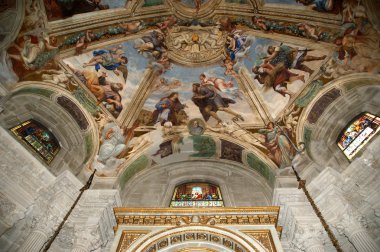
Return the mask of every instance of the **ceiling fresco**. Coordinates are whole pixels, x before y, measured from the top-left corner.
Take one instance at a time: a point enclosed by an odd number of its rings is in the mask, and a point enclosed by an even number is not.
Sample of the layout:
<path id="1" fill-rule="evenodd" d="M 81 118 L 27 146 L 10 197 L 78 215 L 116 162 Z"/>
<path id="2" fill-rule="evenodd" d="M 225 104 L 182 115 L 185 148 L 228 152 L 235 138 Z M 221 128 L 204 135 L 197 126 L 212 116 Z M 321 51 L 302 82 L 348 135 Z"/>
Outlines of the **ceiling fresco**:
<path id="1" fill-rule="evenodd" d="M 43 0 L 48 20 L 51 21 L 67 18 L 77 14 L 79 14 L 97 11 L 112 9 L 121 8 L 125 8 L 127 4 L 127 0 L 88 0 L 84 1 L 78 0 Z"/>
<path id="2" fill-rule="evenodd" d="M 137 89 L 144 72 L 148 65 L 148 59 L 139 55 L 138 51 L 134 49 L 135 41 L 127 41 L 123 43 L 112 45 L 65 59 L 63 60 L 88 89 L 95 95 L 98 103 L 102 103 L 109 112 L 117 119 L 120 113 L 131 101 L 132 96 Z"/>
<path id="3" fill-rule="evenodd" d="M 297 125 L 303 111 L 327 84 L 344 75 L 362 72 L 379 74 L 380 60 L 379 43 L 380 37 L 367 16 L 364 6 L 355 1 L 331 1 L 334 8 L 329 8 L 330 1 L 266 1 L 267 4 L 284 4 L 308 6 L 320 12 L 323 10 L 335 14 L 323 24 L 323 13 L 312 14 L 309 19 L 320 18 L 316 23 L 300 17 L 288 18 L 286 13 L 280 18 L 253 13 L 254 8 L 261 8 L 249 2 L 250 9 L 242 15 L 228 14 L 226 3 L 240 3 L 248 8 L 245 1 L 163 1 L 174 8 L 159 9 L 152 1 L 141 2 L 133 7 L 134 14 L 122 20 L 109 20 L 107 24 L 86 25 L 80 26 L 80 22 L 88 22 L 87 17 L 95 21 L 97 13 L 123 7 L 128 15 L 127 1 L 85 1 L 89 6 L 84 7 L 74 1 L 45 1 L 29 0 L 26 9 L 26 17 L 19 36 L 7 50 L 8 79 L 21 82 L 36 81 L 66 89 L 92 116 L 97 125 L 100 141 L 96 142 L 97 155 L 93 156 L 86 169 L 97 168 L 99 176 L 120 176 L 121 184 L 143 169 L 173 162 L 202 159 L 217 159 L 235 163 L 257 171 L 272 184 L 276 173 L 289 166 L 296 151 L 292 143 L 303 137 L 297 134 Z M 69 17 L 78 14 L 78 26 L 74 29 L 53 26 L 58 22 L 45 22 Z M 340 25 L 330 26 L 331 19 Z M 85 17 L 77 13 L 92 12 Z M 64 12 L 62 7 L 70 8 L 70 12 Z M 40 13 L 43 5 L 47 12 Z M 312 115 L 318 118 L 318 111 Z"/>
<path id="4" fill-rule="evenodd" d="M 277 41 L 274 41 L 269 39 L 257 38 L 254 42 L 242 61 L 242 67 L 250 70 L 248 75 L 252 80 L 259 94 L 262 98 L 271 116 L 275 118 L 287 105 L 305 86 L 315 71 L 318 70 L 326 57 L 321 51 Z M 235 66 L 240 63 L 238 60 Z"/>
<path id="5" fill-rule="evenodd" d="M 248 124 L 253 124 L 262 121 L 256 110 L 252 109 L 248 103 L 244 93 L 239 89 L 239 85 L 233 77 L 226 77 L 224 74 L 225 70 L 222 66 L 192 68 L 184 67 L 173 63 L 172 70 L 165 73 L 157 80 L 156 89 L 146 101 L 144 107 L 151 110 L 155 113 L 161 102 L 168 97 L 174 92 L 178 93 L 179 100 L 184 112 L 184 119 L 203 118 L 211 126 L 215 126 L 219 123 L 233 120 Z M 215 99 L 220 99 L 220 106 L 223 106 L 215 113 L 206 113 L 207 105 L 212 100 L 200 99 L 196 98 L 200 96 L 199 91 L 204 95 L 215 96 Z M 214 86 L 216 90 L 210 91 L 202 87 L 210 84 Z M 172 124 L 179 124 L 181 119 L 174 118 Z M 199 90 L 194 90 L 197 86 L 193 84 L 199 84 Z M 152 124 L 159 119 L 153 118 Z"/>
<path id="6" fill-rule="evenodd" d="M 342 0 L 265 0 L 265 4 L 270 4 L 291 5 L 288 7 L 300 7 L 304 9 L 308 9 L 321 12 L 330 13 L 339 13 L 340 10 L 342 6 Z"/>

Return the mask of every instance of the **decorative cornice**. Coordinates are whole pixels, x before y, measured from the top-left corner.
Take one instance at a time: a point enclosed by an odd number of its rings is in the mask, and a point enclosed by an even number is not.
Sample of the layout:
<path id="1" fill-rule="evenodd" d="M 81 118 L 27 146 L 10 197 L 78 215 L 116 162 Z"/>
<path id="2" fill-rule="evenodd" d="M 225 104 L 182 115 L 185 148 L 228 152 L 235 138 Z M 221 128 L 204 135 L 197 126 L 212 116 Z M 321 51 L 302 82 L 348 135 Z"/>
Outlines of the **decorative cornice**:
<path id="1" fill-rule="evenodd" d="M 277 226 L 279 207 L 271 207 L 239 208 L 198 208 L 200 209 L 186 208 L 177 209 L 173 208 L 114 208 L 117 225 L 114 229 L 116 231 L 120 225 L 125 225 L 136 226 L 140 225 L 159 226 L 170 226 L 193 225 L 231 225 L 272 225 Z"/>
<path id="2" fill-rule="evenodd" d="M 191 213 L 195 214 L 200 213 L 237 213 L 235 214 L 242 213 L 255 213 L 260 212 L 264 213 L 267 212 L 278 213 L 281 207 L 275 206 L 269 206 L 267 207 L 250 207 L 228 208 L 222 208 L 218 209 L 212 208 L 185 208 L 181 209 L 169 208 L 134 208 L 120 207 L 114 208 L 115 214 L 122 213 L 164 213 L 168 214 L 175 213 L 179 214 L 182 213 Z"/>

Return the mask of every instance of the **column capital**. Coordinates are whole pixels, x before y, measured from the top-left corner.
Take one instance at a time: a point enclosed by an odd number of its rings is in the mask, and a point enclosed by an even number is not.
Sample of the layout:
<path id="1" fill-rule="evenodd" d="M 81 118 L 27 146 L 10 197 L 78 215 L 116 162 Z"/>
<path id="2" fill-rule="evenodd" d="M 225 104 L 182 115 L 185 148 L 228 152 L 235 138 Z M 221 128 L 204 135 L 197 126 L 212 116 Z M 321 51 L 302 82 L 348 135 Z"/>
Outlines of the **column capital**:
<path id="1" fill-rule="evenodd" d="M 310 225 L 298 225 L 294 234 L 293 240 L 291 242 L 291 246 L 296 249 L 298 249 L 304 251 L 313 251 L 316 249 L 319 251 L 324 251 L 324 245 L 326 242 L 325 234 L 323 229 L 321 225 L 318 223 Z"/>
<path id="2" fill-rule="evenodd" d="M 99 225 L 85 225 L 77 224 L 74 228 L 74 239 L 73 250 L 76 251 L 93 251 L 102 246 L 103 242 L 101 238 Z"/>
<path id="3" fill-rule="evenodd" d="M 345 208 L 345 210 L 340 216 L 340 218 L 335 219 L 332 223 L 333 227 L 337 230 L 340 235 L 346 235 L 349 237 L 353 235 L 358 232 L 363 231 L 368 227 L 368 225 L 366 217 L 362 215 L 351 207 L 347 205 Z"/>

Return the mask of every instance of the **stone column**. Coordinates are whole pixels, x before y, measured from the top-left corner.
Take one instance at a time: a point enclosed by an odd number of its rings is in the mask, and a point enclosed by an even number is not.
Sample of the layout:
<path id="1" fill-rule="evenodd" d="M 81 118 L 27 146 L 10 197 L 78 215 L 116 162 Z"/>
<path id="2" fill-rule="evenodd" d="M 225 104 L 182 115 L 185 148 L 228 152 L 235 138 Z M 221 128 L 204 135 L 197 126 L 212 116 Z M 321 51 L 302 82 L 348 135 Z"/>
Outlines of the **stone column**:
<path id="1" fill-rule="evenodd" d="M 323 245 L 321 244 L 316 246 L 315 246 L 307 248 L 307 250 L 305 251 L 310 252 L 324 252 L 325 250 Z"/>
<path id="2" fill-rule="evenodd" d="M 73 203 L 77 196 L 82 185 L 76 177 L 68 171 L 66 171 L 56 178 L 56 180 L 50 185 L 42 189 L 37 198 L 31 207 L 30 212 L 26 218 L 30 221 L 26 221 L 32 225 L 24 227 L 28 230 L 32 230 L 30 232 L 20 246 L 19 251 L 23 251 L 27 252 L 32 251 L 39 251 L 48 239 L 54 232 Z"/>
<path id="3" fill-rule="evenodd" d="M 48 239 L 48 237 L 45 232 L 38 230 L 34 230 L 26 239 L 19 249 L 18 251 L 22 252 L 39 251 L 42 247 L 47 239 Z"/>
<path id="4" fill-rule="evenodd" d="M 96 223 L 92 226 L 86 225 L 77 224 L 75 230 L 75 234 L 74 243 L 72 251 L 75 252 L 87 252 L 96 250 L 101 247 L 102 247 L 104 241 L 102 240 L 98 230 L 100 223 Z"/>
<path id="5" fill-rule="evenodd" d="M 296 224 L 296 230 L 292 242 L 292 247 L 303 251 L 310 252 L 324 252 L 325 250 L 324 246 L 325 240 L 325 236 L 321 224 L 316 222 L 312 222 L 308 221 L 307 225 L 303 224 Z"/>
<path id="6" fill-rule="evenodd" d="M 279 217 L 279 225 L 283 226 L 283 230 L 281 242 L 285 251 L 289 250 L 292 251 L 320 252 L 324 252 L 325 250 L 324 246 L 328 238 L 319 220 L 315 214 L 310 204 L 307 200 L 302 190 L 295 188 L 275 188 L 273 199 L 273 205 L 280 205 L 281 209 Z"/>
<path id="7" fill-rule="evenodd" d="M 97 251 L 104 248 L 106 244 L 112 242 L 114 235 L 113 227 L 117 224 L 113 212 L 113 208 L 121 205 L 119 193 L 117 190 L 86 190 L 82 197 L 73 211 L 65 225 L 68 228 L 74 228 L 69 230 L 62 236 L 62 239 L 57 239 L 52 246 L 56 251 L 60 251 L 64 249 L 76 252 L 82 252 Z M 72 245 L 68 245 L 68 241 L 72 241 Z"/>
<path id="8" fill-rule="evenodd" d="M 364 252 L 376 252 L 380 251 L 380 248 L 372 238 L 365 228 L 367 226 L 365 217 L 360 215 L 360 214 L 349 207 L 346 207 L 346 211 L 341 217 L 341 218 L 336 220 L 334 226 L 340 234 L 346 236 L 349 240 L 359 252 L 363 251 Z"/>
<path id="9" fill-rule="evenodd" d="M 337 237 L 342 248 L 366 252 L 367 251 L 380 251 L 379 246 L 372 237 L 376 237 L 378 234 L 369 229 L 365 219 L 371 219 L 373 209 L 378 204 L 379 178 L 377 171 L 369 167 L 365 167 L 360 160 L 355 160 L 342 174 L 333 169 L 329 168 L 324 169 L 308 186 L 311 195 L 331 228 L 335 228 L 334 233 Z"/>
<path id="10" fill-rule="evenodd" d="M 358 229 L 360 230 L 357 230 L 351 234 L 350 233 L 349 239 L 354 245 L 358 251 L 372 252 L 376 252 L 380 251 L 380 249 L 369 235 L 367 231 L 363 229 Z"/>

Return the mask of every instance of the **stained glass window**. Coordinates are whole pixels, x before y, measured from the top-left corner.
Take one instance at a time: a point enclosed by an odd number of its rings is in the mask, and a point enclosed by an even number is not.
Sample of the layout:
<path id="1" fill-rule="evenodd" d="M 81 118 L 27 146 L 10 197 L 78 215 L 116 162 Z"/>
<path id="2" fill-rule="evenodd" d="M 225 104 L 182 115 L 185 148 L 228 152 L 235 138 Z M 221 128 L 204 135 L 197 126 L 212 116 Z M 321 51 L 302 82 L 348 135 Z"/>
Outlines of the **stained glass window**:
<path id="1" fill-rule="evenodd" d="M 351 160 L 358 153 L 361 148 L 363 148 L 366 143 L 378 133 L 380 129 L 379 124 L 380 126 L 380 118 L 374 115 L 367 113 L 363 113 L 354 119 L 344 130 L 340 135 L 338 139 L 338 145 L 348 159 Z"/>
<path id="2" fill-rule="evenodd" d="M 10 129 L 21 141 L 25 143 L 36 153 L 49 165 L 59 151 L 60 147 L 59 143 L 53 134 L 45 127 L 39 123 L 33 120 L 29 120 L 25 122 L 14 127 Z"/>
<path id="3" fill-rule="evenodd" d="M 187 184 L 182 184 L 176 187 L 174 192 L 170 206 L 174 208 L 189 207 L 224 207 L 223 200 L 218 186 L 208 183 L 185 183 Z"/>

